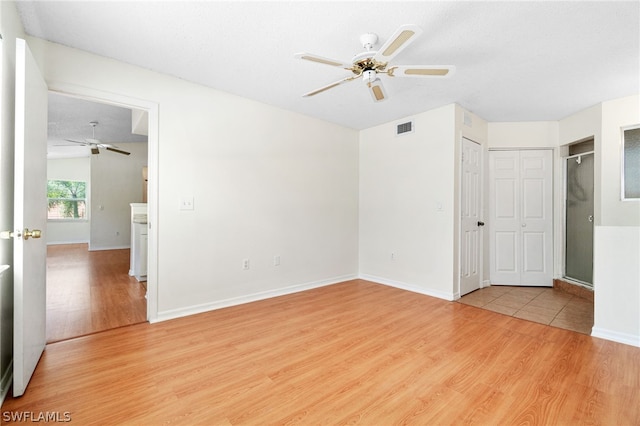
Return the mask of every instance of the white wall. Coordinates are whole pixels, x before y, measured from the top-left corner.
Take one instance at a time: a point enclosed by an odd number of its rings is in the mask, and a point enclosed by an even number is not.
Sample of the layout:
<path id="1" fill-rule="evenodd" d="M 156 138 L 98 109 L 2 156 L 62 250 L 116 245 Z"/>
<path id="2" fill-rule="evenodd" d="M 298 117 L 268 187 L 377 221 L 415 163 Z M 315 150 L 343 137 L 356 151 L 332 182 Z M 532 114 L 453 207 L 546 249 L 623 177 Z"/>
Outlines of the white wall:
<path id="1" fill-rule="evenodd" d="M 602 103 L 600 146 L 600 175 L 596 177 L 600 192 L 600 221 L 596 221 L 594 240 L 594 288 L 596 297 L 594 309 L 594 326 L 592 335 L 635 345 L 640 346 L 640 200 L 621 201 L 621 155 L 622 127 L 640 124 L 640 97 L 636 95 Z"/>
<path id="2" fill-rule="evenodd" d="M 131 214 L 130 203 L 141 203 L 143 199 L 143 185 L 142 170 L 147 164 L 148 147 L 147 143 L 123 143 L 113 142 L 117 147 L 130 153 L 129 157 L 102 149 L 99 154 L 90 156 L 91 166 L 91 206 L 89 251 L 129 248 L 131 240 Z"/>
<path id="3" fill-rule="evenodd" d="M 158 103 L 160 112 L 158 182 L 159 191 L 158 244 L 158 320 L 343 280 L 357 276 L 358 235 L 358 132 L 115 61 L 29 37 L 29 42 L 47 80 L 59 85 L 66 83 Z M 180 198 L 194 196 L 194 211 L 179 211 Z M 250 258 L 250 270 L 242 270 L 242 261 Z M 273 256 L 280 256 L 281 264 L 273 267 Z"/>
<path id="4" fill-rule="evenodd" d="M 627 126 L 640 124 L 640 96 L 636 95 L 602 103 L 601 159 L 600 163 L 601 171 L 600 181 L 602 190 L 601 195 L 601 224 L 609 226 L 640 226 L 640 200 L 634 200 L 622 201 L 621 197 L 622 141 L 622 128 Z"/>
<path id="5" fill-rule="evenodd" d="M 525 148 L 548 148 L 558 146 L 559 130 L 559 123 L 555 121 L 538 121 L 536 122 L 496 122 L 488 123 L 488 145 L 490 149 Z"/>
<path id="6" fill-rule="evenodd" d="M 47 162 L 47 180 L 60 180 L 83 181 L 87 182 L 87 195 L 90 201 L 91 174 L 90 169 L 90 157 L 81 157 L 79 158 L 71 158 L 49 159 Z M 48 244 L 88 243 L 89 239 L 89 221 L 88 220 L 60 221 L 47 221 L 46 239 Z M 91 204 L 87 203 L 88 217 L 91 217 L 90 205 Z"/>
<path id="7" fill-rule="evenodd" d="M 455 122 L 456 106 L 452 104 L 431 111 L 364 130 L 360 134 L 360 275 L 365 278 L 450 300 L 454 300 L 454 279 L 452 272 L 454 265 L 454 210 L 456 199 L 456 178 L 454 174 L 454 156 L 460 141 L 456 141 Z M 414 119 L 414 132 L 396 136 L 396 124 Z"/>
<path id="8" fill-rule="evenodd" d="M 640 347 L 640 264 L 638 260 L 640 256 L 640 226 L 596 226 L 594 232 L 594 284 L 595 288 L 594 321 L 592 336 L 603 338 Z"/>
<path id="9" fill-rule="evenodd" d="M 597 226 L 601 224 L 602 218 L 602 193 L 603 189 L 600 183 L 602 180 L 602 151 L 603 149 L 601 137 L 602 131 L 602 105 L 598 104 L 563 119 L 559 121 L 559 146 L 562 147 L 587 138 L 594 137 L 594 224 Z M 564 148 L 559 155 L 567 155 L 568 151 Z"/>

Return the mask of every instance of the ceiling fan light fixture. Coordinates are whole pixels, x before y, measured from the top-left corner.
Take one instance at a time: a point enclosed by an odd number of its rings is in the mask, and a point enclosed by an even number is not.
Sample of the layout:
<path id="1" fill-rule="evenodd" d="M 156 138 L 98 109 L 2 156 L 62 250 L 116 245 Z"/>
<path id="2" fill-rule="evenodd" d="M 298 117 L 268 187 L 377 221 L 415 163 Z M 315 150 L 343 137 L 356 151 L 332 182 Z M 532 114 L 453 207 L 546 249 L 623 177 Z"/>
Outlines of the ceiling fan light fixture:
<path id="1" fill-rule="evenodd" d="M 377 74 L 375 70 L 367 70 L 362 73 L 363 77 L 363 80 L 365 84 L 370 85 L 377 80 Z"/>

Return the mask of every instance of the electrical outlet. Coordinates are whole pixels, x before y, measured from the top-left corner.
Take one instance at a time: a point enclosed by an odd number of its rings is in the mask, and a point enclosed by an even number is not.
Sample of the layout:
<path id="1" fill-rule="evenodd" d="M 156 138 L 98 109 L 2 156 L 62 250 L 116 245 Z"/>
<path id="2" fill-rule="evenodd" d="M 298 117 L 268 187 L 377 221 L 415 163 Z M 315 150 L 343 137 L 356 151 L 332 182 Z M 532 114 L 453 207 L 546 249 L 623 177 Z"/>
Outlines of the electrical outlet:
<path id="1" fill-rule="evenodd" d="M 274 255 L 273 261 L 273 265 L 275 266 L 279 266 L 280 264 L 280 255 L 276 255 L 275 257 Z"/>
<path id="2" fill-rule="evenodd" d="M 396 257 L 395 253 L 393 252 L 391 252 L 391 256 L 390 257 L 391 261 L 395 261 Z"/>
<path id="3" fill-rule="evenodd" d="M 245 270 L 249 270 L 250 268 L 250 260 L 248 259 L 243 259 L 242 264 L 242 269 Z"/>

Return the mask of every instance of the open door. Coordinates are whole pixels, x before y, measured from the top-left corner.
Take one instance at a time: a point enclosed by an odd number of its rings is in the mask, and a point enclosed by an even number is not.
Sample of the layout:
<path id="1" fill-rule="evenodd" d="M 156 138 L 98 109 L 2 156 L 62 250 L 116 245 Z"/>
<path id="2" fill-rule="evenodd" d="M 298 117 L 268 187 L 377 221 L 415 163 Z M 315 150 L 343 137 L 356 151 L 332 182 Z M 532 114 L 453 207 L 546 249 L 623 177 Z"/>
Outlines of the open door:
<path id="1" fill-rule="evenodd" d="M 14 229 L 12 234 L 14 243 L 14 331 L 13 396 L 19 396 L 24 393 L 44 349 L 46 341 L 46 243 L 40 232 L 45 229 L 47 209 L 46 178 L 47 167 L 46 162 L 48 88 L 29 49 L 25 40 L 16 39 L 16 81 L 15 134 Z"/>

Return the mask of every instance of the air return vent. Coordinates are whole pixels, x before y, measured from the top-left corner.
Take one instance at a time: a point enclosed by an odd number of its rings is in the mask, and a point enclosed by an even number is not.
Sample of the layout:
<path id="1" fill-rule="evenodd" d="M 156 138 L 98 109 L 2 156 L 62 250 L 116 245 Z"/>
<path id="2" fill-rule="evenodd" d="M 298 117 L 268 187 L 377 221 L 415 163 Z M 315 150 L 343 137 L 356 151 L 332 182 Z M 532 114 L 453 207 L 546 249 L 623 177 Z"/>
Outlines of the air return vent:
<path id="1" fill-rule="evenodd" d="M 413 125 L 413 121 L 409 121 L 409 122 L 402 123 L 397 125 L 397 127 L 396 134 L 399 135 L 413 132 L 414 127 Z"/>

